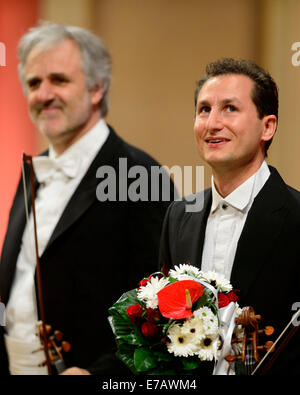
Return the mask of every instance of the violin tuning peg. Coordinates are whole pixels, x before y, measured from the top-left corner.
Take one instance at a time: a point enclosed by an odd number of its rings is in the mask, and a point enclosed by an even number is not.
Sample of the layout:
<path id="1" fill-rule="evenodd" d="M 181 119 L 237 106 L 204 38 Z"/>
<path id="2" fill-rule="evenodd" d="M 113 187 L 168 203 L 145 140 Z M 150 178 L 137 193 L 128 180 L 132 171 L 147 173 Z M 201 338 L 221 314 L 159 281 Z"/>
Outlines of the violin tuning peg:
<path id="1" fill-rule="evenodd" d="M 61 331 L 57 330 L 55 330 L 54 335 L 56 341 L 61 341 L 63 338 L 63 333 Z"/>
<path id="2" fill-rule="evenodd" d="M 226 356 L 225 359 L 226 361 L 230 363 L 235 361 L 237 358 L 235 355 L 230 354 Z"/>
<path id="3" fill-rule="evenodd" d="M 268 341 L 263 345 L 261 345 L 256 348 L 259 350 L 264 350 L 268 351 L 270 350 L 273 345 L 273 342 L 272 341 Z M 269 351 L 272 352 L 274 350 Z"/>
<path id="4" fill-rule="evenodd" d="M 256 320 L 256 322 L 260 322 L 262 317 L 260 316 L 262 315 L 255 315 L 254 317 Z"/>
<path id="5" fill-rule="evenodd" d="M 64 352 L 69 352 L 71 348 L 71 346 L 69 342 L 65 341 L 64 340 L 61 344 L 62 348 Z"/>
<path id="6" fill-rule="evenodd" d="M 46 324 L 45 327 L 47 336 L 49 333 L 50 335 L 50 333 L 52 329 L 52 327 L 50 325 Z M 43 336 L 43 326 L 41 323 L 39 326 L 40 335 Z"/>
<path id="7" fill-rule="evenodd" d="M 34 353 L 44 350 L 44 347 L 40 347 L 40 348 L 33 350 L 32 353 Z"/>
<path id="8" fill-rule="evenodd" d="M 265 350 L 268 351 L 273 352 L 275 347 L 271 350 L 270 350 L 272 347 L 274 343 L 271 341 L 267 341 L 264 346 Z"/>
<path id="9" fill-rule="evenodd" d="M 274 332 L 274 328 L 271 326 L 266 326 L 264 330 L 265 335 L 268 336 L 272 335 Z"/>

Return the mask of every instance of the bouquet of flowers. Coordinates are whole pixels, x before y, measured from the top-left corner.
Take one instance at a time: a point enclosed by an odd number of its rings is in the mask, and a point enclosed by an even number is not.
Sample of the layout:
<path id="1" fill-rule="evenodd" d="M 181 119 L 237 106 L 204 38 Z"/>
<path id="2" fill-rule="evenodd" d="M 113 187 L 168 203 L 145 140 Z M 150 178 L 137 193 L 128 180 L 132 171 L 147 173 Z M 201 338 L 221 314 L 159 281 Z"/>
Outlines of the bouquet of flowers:
<path id="1" fill-rule="evenodd" d="M 159 272 L 141 280 L 138 288 L 125 293 L 109 310 L 109 321 L 118 345 L 117 356 L 136 374 L 187 374 L 195 372 L 204 361 L 216 361 L 230 348 L 231 338 L 234 327 L 234 319 L 241 312 L 236 302 L 238 298 L 230 283 L 222 275 L 212 272 L 202 272 L 197 268 L 188 264 L 181 264 L 167 273 Z"/>

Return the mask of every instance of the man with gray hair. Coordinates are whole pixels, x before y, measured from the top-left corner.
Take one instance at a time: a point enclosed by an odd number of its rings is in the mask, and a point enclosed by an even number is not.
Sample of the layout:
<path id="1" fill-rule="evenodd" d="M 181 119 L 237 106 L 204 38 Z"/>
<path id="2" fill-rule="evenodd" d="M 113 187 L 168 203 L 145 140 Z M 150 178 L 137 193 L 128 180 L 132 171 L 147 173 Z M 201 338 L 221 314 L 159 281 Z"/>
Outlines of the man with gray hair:
<path id="1" fill-rule="evenodd" d="M 111 61 L 109 53 L 100 39 L 85 29 L 57 24 L 45 24 L 31 29 L 22 38 L 19 45 L 19 74 L 28 103 L 31 118 L 39 130 L 49 140 L 49 151 L 33 159 L 37 190 L 35 201 L 38 243 L 46 320 L 53 328 L 63 332 L 65 340 L 70 341 L 71 349 L 65 356 L 66 369 L 65 374 L 113 373 L 124 372 L 114 356 L 114 342 L 107 318 L 107 310 L 123 291 L 136 287 L 140 279 L 156 270 L 161 227 L 164 215 L 169 203 L 160 197 L 155 201 L 148 199 L 132 200 L 119 197 L 119 186 L 134 183 L 134 179 L 126 180 L 118 165 L 121 158 L 126 161 L 128 168 L 141 165 L 150 176 L 152 166 L 160 165 L 146 153 L 124 142 L 104 120 L 108 110 L 108 95 L 111 78 Z M 35 352 L 40 346 L 36 331 L 36 323 L 39 318 L 39 305 L 36 301 L 35 286 L 35 255 L 32 214 L 26 222 L 23 186 L 20 182 L 12 207 L 0 265 L 0 293 L 6 306 L 6 326 L 0 333 L 0 369 L 15 374 L 46 374 L 45 366 L 37 366 L 45 360 L 43 351 Z M 115 199 L 100 199 L 96 195 L 97 185 L 102 180 L 96 178 L 98 168 L 113 169 L 117 177 Z M 28 165 L 24 167 L 29 206 L 31 201 Z M 173 184 L 169 182 L 171 200 L 174 192 Z"/>

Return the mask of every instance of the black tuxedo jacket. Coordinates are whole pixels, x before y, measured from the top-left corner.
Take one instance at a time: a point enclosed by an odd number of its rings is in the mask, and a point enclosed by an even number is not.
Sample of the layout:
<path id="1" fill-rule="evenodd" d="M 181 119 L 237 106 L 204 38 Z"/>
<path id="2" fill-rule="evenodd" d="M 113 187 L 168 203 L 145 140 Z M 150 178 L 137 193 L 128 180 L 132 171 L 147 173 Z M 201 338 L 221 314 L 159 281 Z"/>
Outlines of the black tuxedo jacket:
<path id="1" fill-rule="evenodd" d="M 114 358 L 115 344 L 108 320 L 108 308 L 120 297 L 122 293 L 138 286 L 138 281 L 157 270 L 160 234 L 164 216 L 170 201 L 112 201 L 100 202 L 96 196 L 96 188 L 102 180 L 95 177 L 99 166 L 111 166 L 116 171 L 117 187 L 119 183 L 119 158 L 126 158 L 128 168 L 139 165 L 145 167 L 150 175 L 150 167 L 160 165 L 146 153 L 126 143 L 110 128 L 109 137 L 94 160 L 68 204 L 54 231 L 44 252 L 40 258 L 44 298 L 46 321 L 54 328 L 62 331 L 65 339 L 71 343 L 71 349 L 66 358 L 68 366 L 77 366 L 88 369 L 95 373 L 130 373 Z M 20 182 L 11 210 L 7 232 L 2 252 L 0 268 L 0 293 L 5 304 L 8 302 L 23 232 L 26 224 L 22 183 Z M 0 353 L 0 372 L 4 372 L 7 366 L 2 327 Z M 29 193 L 29 205 L 31 200 L 29 180 L 26 188 Z M 171 181 L 171 200 L 174 193 L 174 187 Z"/>
<path id="2" fill-rule="evenodd" d="M 255 311 L 263 316 L 263 324 L 275 326 L 274 340 L 290 320 L 293 313 L 292 309 L 294 303 L 300 302 L 300 193 L 286 185 L 276 170 L 270 166 L 271 176 L 255 199 L 249 212 L 241 235 L 238 243 L 231 276 L 231 282 L 234 288 L 239 289 L 239 303 L 241 307 L 250 305 L 254 307 Z M 202 253 L 205 236 L 206 225 L 212 202 L 211 188 L 204 192 L 204 207 L 200 212 L 190 213 L 185 211 L 186 201 L 175 201 L 169 207 L 164 223 L 162 235 L 160 257 L 160 264 L 170 268 L 176 265 L 190 261 L 191 265 L 201 267 Z M 298 331 L 269 373 L 280 374 L 300 374 L 300 331 Z"/>

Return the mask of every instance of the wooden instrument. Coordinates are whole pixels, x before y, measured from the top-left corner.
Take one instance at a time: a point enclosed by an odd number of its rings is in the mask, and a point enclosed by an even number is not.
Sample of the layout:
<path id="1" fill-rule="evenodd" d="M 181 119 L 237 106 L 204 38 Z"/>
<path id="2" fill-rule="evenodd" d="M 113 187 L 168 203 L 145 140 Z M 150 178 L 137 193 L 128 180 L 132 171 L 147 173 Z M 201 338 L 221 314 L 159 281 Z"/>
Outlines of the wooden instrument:
<path id="1" fill-rule="evenodd" d="M 45 353 L 46 360 L 40 365 L 43 366 L 47 365 L 48 376 L 49 375 L 53 374 L 53 366 L 55 367 L 56 373 L 60 373 L 66 369 L 63 359 L 63 352 L 68 352 L 71 347 L 69 343 L 65 341 L 61 343 L 61 346 L 57 346 L 56 342 L 62 342 L 62 332 L 56 330 L 51 336 L 51 326 L 46 324 L 44 304 L 42 286 L 42 282 L 38 247 L 37 228 L 36 222 L 35 199 L 34 176 L 34 172 L 32 160 L 32 156 L 23 153 L 23 163 L 22 170 L 23 178 L 24 196 L 26 212 L 26 217 L 28 222 L 28 211 L 26 185 L 24 167 L 24 163 L 29 163 L 31 190 L 32 195 L 31 204 L 33 218 L 36 264 L 36 268 L 38 304 L 41 320 L 39 326 L 39 334 L 42 344 L 42 348 L 36 351 L 43 349 Z"/>
<path id="2" fill-rule="evenodd" d="M 274 332 L 274 328 L 270 326 L 267 326 L 263 329 L 259 329 L 259 323 L 261 320 L 261 316 L 256 314 L 253 308 L 249 306 L 242 308 L 242 313 L 235 321 L 237 325 L 241 325 L 243 329 L 243 334 L 241 338 L 233 337 L 232 344 L 240 345 L 240 347 L 232 347 L 238 349 L 239 349 L 238 355 L 228 354 L 225 358 L 230 364 L 236 362 L 238 368 L 239 374 L 251 375 L 261 358 L 262 351 L 274 350 L 273 343 L 272 341 L 267 341 L 261 345 L 259 341 L 260 335 L 271 336 Z"/>
<path id="3" fill-rule="evenodd" d="M 64 360 L 64 354 L 70 351 L 71 347 L 70 343 L 66 341 L 63 341 L 63 332 L 56 330 L 53 332 L 50 325 L 45 325 L 47 342 L 47 346 L 50 362 L 52 369 L 51 373 L 58 374 L 62 373 L 66 368 Z M 44 327 L 40 321 L 38 328 L 40 338 L 43 345 L 41 349 L 45 350 L 44 338 L 44 332 L 43 334 Z M 47 363 L 47 360 L 46 360 L 39 365 L 44 367 Z"/>

